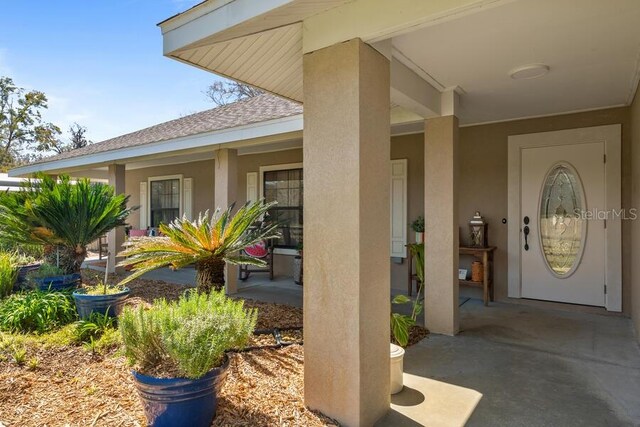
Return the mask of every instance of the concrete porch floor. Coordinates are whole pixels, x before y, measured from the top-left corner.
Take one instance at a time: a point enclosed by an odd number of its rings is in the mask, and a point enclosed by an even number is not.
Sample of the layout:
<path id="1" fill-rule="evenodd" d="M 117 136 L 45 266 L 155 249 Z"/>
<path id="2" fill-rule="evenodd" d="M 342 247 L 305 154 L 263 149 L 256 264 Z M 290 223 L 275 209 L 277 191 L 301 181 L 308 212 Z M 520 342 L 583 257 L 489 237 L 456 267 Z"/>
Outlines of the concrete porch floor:
<path id="1" fill-rule="evenodd" d="M 640 426 L 640 352 L 630 320 L 624 317 L 570 310 L 553 305 L 539 306 L 497 301 L 485 308 L 479 299 L 460 298 L 461 333 L 454 337 L 433 335 L 407 350 L 404 361 L 405 390 L 392 397 L 392 410 L 376 425 L 383 426 L 458 426 L 466 424 L 472 426 Z M 245 282 L 239 282 L 238 296 L 302 307 L 303 288 L 293 283 L 292 278 L 280 277 L 271 282 L 265 274 L 256 274 Z M 149 273 L 146 278 L 179 283 L 193 283 L 194 273 L 192 268 L 174 272 L 167 269 Z"/>
<path id="2" fill-rule="evenodd" d="M 404 367 L 405 375 L 415 382 L 416 377 L 464 388 L 453 389 L 449 401 L 458 401 L 461 413 L 448 424 L 433 415 L 412 412 L 413 417 L 407 418 L 409 408 L 404 391 L 392 398 L 392 411 L 378 424 L 395 426 L 436 425 L 461 425 L 464 421 L 464 412 L 474 398 L 472 391 L 481 392 L 482 398 L 468 420 L 470 426 L 640 426 L 640 351 L 629 319 L 623 317 L 557 310 L 510 303 L 494 303 L 485 308 L 480 300 L 471 299 L 461 306 L 461 333 L 455 337 L 433 335 L 407 350 Z M 415 402 L 420 401 L 417 389 L 409 389 Z M 434 399 L 443 400 L 441 396 L 425 396 L 424 400 Z M 437 390 L 432 383 L 427 390 Z M 447 409 L 444 399 L 443 410 Z"/>

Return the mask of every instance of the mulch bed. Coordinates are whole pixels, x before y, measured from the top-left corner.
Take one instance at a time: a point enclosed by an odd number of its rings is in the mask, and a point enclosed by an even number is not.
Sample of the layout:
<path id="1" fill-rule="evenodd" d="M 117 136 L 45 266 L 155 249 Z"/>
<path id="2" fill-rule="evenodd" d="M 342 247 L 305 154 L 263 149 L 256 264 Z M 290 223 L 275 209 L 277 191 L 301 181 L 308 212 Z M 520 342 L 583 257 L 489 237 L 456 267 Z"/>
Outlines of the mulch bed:
<path id="1" fill-rule="evenodd" d="M 34 357 L 40 362 L 35 369 L 17 365 L 0 351 L 0 426 L 145 426 L 145 418 L 125 359 L 117 351 L 101 356 L 93 355 L 81 347 L 51 347 L 33 346 L 28 349 L 27 360 Z M 214 426 L 336 426 L 334 421 L 305 407 L 303 401 L 303 346 L 291 345 L 277 349 L 256 349 L 246 352 L 232 353 L 229 372 L 222 388 Z M 302 327 L 303 318 L 302 309 L 283 305 L 245 300 L 246 306 L 258 308 L 258 329 Z M 132 291 L 129 304 L 149 304 L 159 298 L 176 299 L 189 287 L 162 282 L 138 279 L 128 285 Z M 261 335 L 253 338 L 249 346 L 266 346 L 276 344 L 272 335 Z M 302 342 L 302 331 L 283 330 L 282 341 Z M 411 344 L 427 336 L 428 331 L 415 326 L 411 333 Z M 102 278 L 102 274 L 84 271 L 84 283 L 95 283 Z"/>

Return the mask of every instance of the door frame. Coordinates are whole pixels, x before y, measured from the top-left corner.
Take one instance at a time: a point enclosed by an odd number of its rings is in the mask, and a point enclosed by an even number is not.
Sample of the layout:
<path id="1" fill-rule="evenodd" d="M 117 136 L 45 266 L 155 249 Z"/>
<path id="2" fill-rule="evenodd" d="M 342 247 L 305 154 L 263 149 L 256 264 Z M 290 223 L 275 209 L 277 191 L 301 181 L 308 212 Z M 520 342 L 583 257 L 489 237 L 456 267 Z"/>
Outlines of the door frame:
<path id="1" fill-rule="evenodd" d="M 606 159 L 605 166 L 605 211 L 621 210 L 621 124 L 608 125 L 508 136 L 508 298 L 521 298 L 521 247 L 522 243 L 521 216 L 521 168 L 522 150 L 526 148 L 543 147 L 585 143 L 604 142 Z M 608 311 L 622 312 L 622 220 L 617 216 L 607 218 L 605 234 L 605 273 L 606 283 L 605 306 Z"/>

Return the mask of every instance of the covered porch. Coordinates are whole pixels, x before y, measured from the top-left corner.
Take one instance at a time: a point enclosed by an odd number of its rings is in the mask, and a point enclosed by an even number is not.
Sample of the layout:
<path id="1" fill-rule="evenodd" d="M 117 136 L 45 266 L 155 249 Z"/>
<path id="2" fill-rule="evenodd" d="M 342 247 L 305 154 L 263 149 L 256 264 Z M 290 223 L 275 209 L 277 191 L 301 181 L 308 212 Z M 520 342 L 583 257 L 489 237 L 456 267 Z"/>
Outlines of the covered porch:
<path id="1" fill-rule="evenodd" d="M 393 198 L 394 181 L 389 179 L 392 125 L 417 126 L 423 133 L 422 203 L 425 217 L 426 279 L 425 324 L 433 333 L 452 336 L 461 330 L 458 287 L 459 249 L 468 216 L 477 209 L 490 216 L 492 234 L 496 247 L 496 298 L 535 298 L 605 307 L 609 312 L 622 312 L 639 322 L 638 279 L 630 262 L 636 224 L 619 218 L 583 223 L 575 238 L 585 244 L 585 229 L 600 243 L 571 257 L 568 266 L 553 265 L 554 250 L 538 230 L 543 213 L 536 201 L 556 197 L 560 202 L 545 214 L 565 226 L 566 213 L 586 206 L 563 207 L 563 199 L 585 200 L 585 196 L 550 196 L 554 189 L 544 192 L 543 178 L 560 167 L 568 182 L 579 182 L 572 168 L 589 157 L 586 142 L 593 143 L 593 154 L 582 178 L 599 170 L 601 184 L 584 186 L 590 206 L 610 212 L 632 207 L 636 198 L 632 190 L 636 178 L 639 117 L 633 105 L 638 82 L 638 4 L 628 0 L 609 4 L 590 0 L 578 7 L 571 1 L 469 1 L 435 2 L 335 1 L 328 2 L 282 1 L 262 3 L 258 9 L 251 1 L 236 0 L 229 2 L 206 2 L 160 24 L 164 35 L 164 55 L 304 103 L 305 247 L 305 402 L 348 425 L 371 425 L 389 411 L 388 319 L 391 270 L 388 259 L 393 252 L 393 219 L 387 208 Z M 340 355 L 327 350 L 336 339 L 353 345 Z M 557 145 L 564 135 L 564 149 L 534 150 Z M 458 343 L 464 339 L 441 337 L 441 342 Z M 452 365 L 465 357 L 450 353 Z M 635 345 L 632 333 L 626 334 L 630 348 Z M 536 352 L 518 335 L 527 352 Z M 423 353 L 420 363 L 428 365 L 428 353 Z M 546 319 L 544 312 L 536 312 L 536 318 Z M 508 361 L 498 358 L 495 363 L 502 366 Z M 588 193 L 606 187 L 603 193 Z"/>

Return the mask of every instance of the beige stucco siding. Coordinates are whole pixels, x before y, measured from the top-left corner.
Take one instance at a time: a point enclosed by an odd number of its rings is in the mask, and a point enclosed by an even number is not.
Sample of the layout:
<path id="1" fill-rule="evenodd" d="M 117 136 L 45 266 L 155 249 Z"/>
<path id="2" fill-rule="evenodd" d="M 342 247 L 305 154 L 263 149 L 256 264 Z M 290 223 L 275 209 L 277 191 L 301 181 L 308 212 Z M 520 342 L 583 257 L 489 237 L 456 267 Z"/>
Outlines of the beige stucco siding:
<path id="1" fill-rule="evenodd" d="M 634 144 L 640 147 L 640 103 L 637 99 L 631 108 L 618 108 L 581 113 L 460 128 L 460 146 L 459 221 L 462 243 L 467 241 L 467 222 L 475 210 L 479 210 L 489 223 L 489 244 L 497 246 L 495 265 L 496 298 L 507 298 L 507 226 L 500 221 L 507 216 L 507 136 L 512 135 L 618 123 L 622 124 L 623 176 L 622 201 L 624 209 L 640 205 L 640 185 L 636 184 L 632 199 L 631 180 L 632 158 L 635 172 L 635 182 L 640 182 L 640 149 L 632 150 L 631 124 L 635 124 Z M 126 171 L 126 192 L 131 195 L 131 205 L 139 204 L 139 183 L 152 176 L 180 174 L 194 179 L 194 214 L 213 207 L 214 162 L 206 161 Z M 420 134 L 392 137 L 390 159 L 408 159 L 408 206 L 407 213 L 408 241 L 413 243 L 415 236 L 409 225 L 417 216 L 423 214 L 424 188 L 424 136 Z M 630 315 L 633 301 L 635 322 L 640 330 L 640 265 L 634 265 L 632 274 L 631 241 L 640 241 L 640 226 L 627 220 L 623 224 L 623 311 Z M 260 166 L 294 163 L 302 162 L 302 148 L 283 151 L 238 156 L 238 181 L 237 202 L 241 204 L 246 201 L 246 176 L 248 172 L 259 172 Z M 391 263 L 391 287 L 405 291 L 407 284 L 408 265 L 405 259 L 401 264 Z M 276 265 L 276 274 L 291 275 L 290 257 L 283 257 Z M 139 219 L 137 211 L 130 219 L 132 225 L 137 226 Z M 465 289 L 464 293 L 480 295 L 475 289 Z M 468 266 L 471 260 L 462 258 L 461 265 Z M 640 249 L 634 247 L 635 254 L 640 253 Z M 632 294 L 632 284 L 636 292 Z"/>
<path id="2" fill-rule="evenodd" d="M 193 178 L 193 213 L 195 217 L 201 211 L 214 209 L 214 160 L 204 161 L 139 169 L 127 171 L 125 179 L 126 183 L 126 194 L 130 194 L 130 206 L 136 206 L 140 205 L 140 182 L 146 182 L 149 177 L 173 175 L 183 174 L 183 178 Z M 130 217 L 128 221 L 134 228 L 138 228 L 140 221 L 139 212 L 135 211 Z"/>
<path id="3" fill-rule="evenodd" d="M 640 255 L 640 219 L 630 223 L 630 239 L 631 253 L 630 257 L 627 255 L 631 262 L 630 270 L 631 314 L 635 327 L 638 339 L 640 342 L 640 262 L 638 262 Z M 630 110 L 631 134 L 631 143 L 632 147 L 631 154 L 632 180 L 631 201 L 632 207 L 640 208 L 640 87 L 636 93 L 632 106 Z"/>

